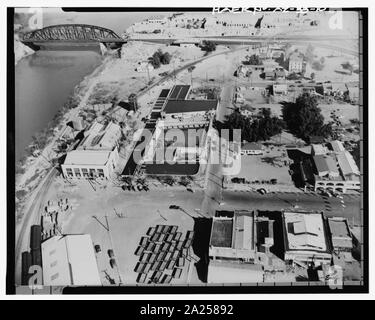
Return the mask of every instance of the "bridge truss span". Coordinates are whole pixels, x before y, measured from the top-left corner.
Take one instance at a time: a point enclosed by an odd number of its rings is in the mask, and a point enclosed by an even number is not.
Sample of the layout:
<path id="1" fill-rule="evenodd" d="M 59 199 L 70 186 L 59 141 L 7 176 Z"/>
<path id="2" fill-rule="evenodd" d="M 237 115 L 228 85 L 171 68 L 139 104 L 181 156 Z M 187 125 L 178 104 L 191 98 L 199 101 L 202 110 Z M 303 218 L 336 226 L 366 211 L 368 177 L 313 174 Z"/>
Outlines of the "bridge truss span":
<path id="1" fill-rule="evenodd" d="M 109 29 L 97 26 L 82 24 L 63 24 L 61 25 L 55 25 L 36 30 L 26 33 L 23 37 L 23 41 L 27 42 L 46 41 L 80 41 L 101 42 L 110 41 L 117 42 L 121 42 L 124 40 L 113 31 Z"/>

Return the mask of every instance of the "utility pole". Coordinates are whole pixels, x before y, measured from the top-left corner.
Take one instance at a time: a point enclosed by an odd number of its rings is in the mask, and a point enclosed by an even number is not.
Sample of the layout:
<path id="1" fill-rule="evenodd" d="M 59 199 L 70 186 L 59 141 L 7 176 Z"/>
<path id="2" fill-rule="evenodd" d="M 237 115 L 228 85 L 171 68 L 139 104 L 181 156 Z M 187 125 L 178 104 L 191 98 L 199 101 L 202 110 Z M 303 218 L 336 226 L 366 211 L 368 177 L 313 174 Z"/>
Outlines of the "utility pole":
<path id="1" fill-rule="evenodd" d="M 113 242 L 108 221 L 108 218 L 106 213 L 105 217 L 108 235 L 109 236 L 110 244 L 112 249 L 114 248 L 113 243 Z M 119 279 L 119 284 L 122 284 L 123 283 L 122 280 L 119 269 L 118 263 L 118 259 L 115 260 L 117 260 L 116 267 Z M 116 255 L 115 256 L 116 258 Z"/>
<path id="2" fill-rule="evenodd" d="M 149 67 L 147 66 L 149 66 L 147 63 L 146 70 L 147 68 L 148 82 L 148 86 L 150 84 L 150 80 Z"/>

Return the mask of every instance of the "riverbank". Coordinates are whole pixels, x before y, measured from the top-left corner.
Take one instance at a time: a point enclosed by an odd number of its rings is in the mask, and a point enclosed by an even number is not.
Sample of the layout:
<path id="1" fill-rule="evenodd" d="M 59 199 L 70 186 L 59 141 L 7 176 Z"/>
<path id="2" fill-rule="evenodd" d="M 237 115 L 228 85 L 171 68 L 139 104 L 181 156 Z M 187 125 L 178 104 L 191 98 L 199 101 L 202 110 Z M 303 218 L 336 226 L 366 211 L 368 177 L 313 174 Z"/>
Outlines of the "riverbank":
<path id="1" fill-rule="evenodd" d="M 189 48 L 172 47 L 160 44 L 129 43 L 122 48 L 121 59 L 108 55 L 101 64 L 89 75 L 84 78 L 75 88 L 73 94 L 57 113 L 53 119 L 41 132 L 37 133 L 28 148 L 26 156 L 16 165 L 16 211 L 17 223 L 22 219 L 24 209 L 29 206 L 28 202 L 32 193 L 53 166 L 57 165 L 56 159 L 57 155 L 53 148 L 56 142 L 66 128 L 66 124 L 71 119 L 86 112 L 87 106 L 104 103 L 109 103 L 114 100 L 126 100 L 131 93 L 148 92 L 146 96 L 142 94 L 139 98 L 140 109 L 138 114 L 143 117 L 151 107 L 154 96 L 158 93 L 156 89 L 148 91 L 148 88 L 151 84 L 156 84 L 173 69 L 177 70 L 182 66 L 203 56 L 204 52 L 197 47 Z M 146 70 L 144 66 L 150 56 L 159 49 L 168 52 L 173 56 L 169 65 L 161 65 L 158 69 Z"/>
<path id="2" fill-rule="evenodd" d="M 15 65 L 22 59 L 34 53 L 34 51 L 30 48 L 23 44 L 20 40 L 19 34 L 15 33 L 14 36 L 14 53 Z"/>
<path id="3" fill-rule="evenodd" d="M 43 130 L 38 132 L 33 135 L 33 141 L 26 147 L 24 156 L 16 164 L 16 184 L 15 188 L 16 194 L 16 219 L 18 223 L 21 219 L 24 211 L 27 206 L 33 192 L 52 167 L 56 165 L 55 158 L 56 154 L 53 148 L 57 140 L 66 128 L 66 123 L 79 112 L 78 107 L 91 83 L 113 58 L 109 56 L 104 59 L 101 65 L 96 68 L 92 73 L 84 77 L 82 81 L 74 88 L 73 93 Z"/>

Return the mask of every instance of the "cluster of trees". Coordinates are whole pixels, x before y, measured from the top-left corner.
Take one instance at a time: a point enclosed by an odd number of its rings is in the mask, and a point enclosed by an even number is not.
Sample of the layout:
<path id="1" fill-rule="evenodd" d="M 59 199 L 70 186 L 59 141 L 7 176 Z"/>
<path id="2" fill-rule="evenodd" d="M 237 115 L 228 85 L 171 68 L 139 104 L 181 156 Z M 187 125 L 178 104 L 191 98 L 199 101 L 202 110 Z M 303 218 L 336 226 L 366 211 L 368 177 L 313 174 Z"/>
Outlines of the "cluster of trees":
<path id="1" fill-rule="evenodd" d="M 223 124 L 222 122 L 215 121 L 214 125 L 219 131 L 219 133 L 221 129 L 231 129 L 229 130 L 237 129 L 241 129 L 241 140 L 244 140 L 250 142 L 264 141 L 268 140 L 273 136 L 281 133 L 281 132 L 285 127 L 284 121 L 275 116 L 271 116 L 271 113 L 269 109 L 263 109 L 259 117 L 253 119 L 240 113 L 240 112 L 237 108 L 234 112 L 227 116 Z"/>
<path id="2" fill-rule="evenodd" d="M 206 53 L 208 53 L 216 50 L 216 44 L 214 42 L 206 40 L 203 40 L 202 45 L 201 43 L 200 47 L 202 51 L 206 51 Z"/>
<path id="3" fill-rule="evenodd" d="M 276 62 L 282 67 L 287 70 L 289 67 L 289 58 L 285 59 L 285 57 L 283 53 L 281 53 L 279 57 L 275 58 L 275 62 Z"/>
<path id="4" fill-rule="evenodd" d="M 296 99 L 295 103 L 285 102 L 283 104 L 282 115 L 287 127 L 291 133 L 309 143 L 312 136 L 320 136 L 326 138 L 332 135 L 332 128 L 331 124 L 324 124 L 324 118 L 318 105 L 318 102 L 316 97 L 308 93 L 304 93 Z"/>
<path id="5" fill-rule="evenodd" d="M 262 62 L 259 56 L 255 54 L 254 54 L 250 56 L 248 54 L 245 58 L 246 60 L 244 62 L 245 65 L 261 65 L 262 63 Z"/>
<path id="6" fill-rule="evenodd" d="M 351 74 L 354 70 L 354 69 L 353 65 L 349 62 L 344 62 L 346 63 L 341 64 L 342 68 L 351 72 Z"/>
<path id="7" fill-rule="evenodd" d="M 161 64 L 166 65 L 164 64 L 169 64 L 171 59 L 171 55 L 167 52 L 165 52 L 163 53 L 161 49 L 159 49 L 150 57 L 148 59 L 149 62 L 155 69 L 160 67 Z"/>

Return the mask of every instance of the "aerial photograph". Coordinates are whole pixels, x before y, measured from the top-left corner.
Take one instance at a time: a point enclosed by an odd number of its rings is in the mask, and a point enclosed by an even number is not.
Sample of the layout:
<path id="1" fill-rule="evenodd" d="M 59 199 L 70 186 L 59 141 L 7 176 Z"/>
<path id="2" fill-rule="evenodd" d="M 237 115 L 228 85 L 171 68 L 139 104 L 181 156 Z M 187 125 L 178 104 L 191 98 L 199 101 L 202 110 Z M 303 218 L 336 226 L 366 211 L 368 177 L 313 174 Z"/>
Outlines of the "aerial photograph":
<path id="1" fill-rule="evenodd" d="M 127 286 L 136 288 L 173 286 L 186 287 L 247 287 L 255 293 L 258 286 L 282 287 L 337 288 L 364 285 L 364 226 L 362 164 L 363 113 L 362 108 L 361 11 L 330 9 L 325 11 L 240 13 L 169 9 L 154 11 L 81 11 L 46 8 L 14 8 L 14 114 L 15 199 L 13 211 L 7 215 L 15 220 L 14 281 L 18 294 L 32 294 L 42 288 L 46 294 L 62 292 L 65 287 Z"/>

